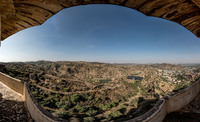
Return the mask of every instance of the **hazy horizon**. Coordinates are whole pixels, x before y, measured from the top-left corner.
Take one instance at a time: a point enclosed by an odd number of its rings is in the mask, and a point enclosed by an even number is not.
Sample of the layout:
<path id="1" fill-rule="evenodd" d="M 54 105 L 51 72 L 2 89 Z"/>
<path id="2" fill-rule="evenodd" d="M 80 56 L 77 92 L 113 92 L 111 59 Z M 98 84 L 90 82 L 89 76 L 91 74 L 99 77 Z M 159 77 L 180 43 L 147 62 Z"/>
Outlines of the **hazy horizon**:
<path id="1" fill-rule="evenodd" d="M 21 63 L 36 62 L 42 61 L 51 62 L 81 62 L 92 63 L 96 62 L 94 63 L 103 63 L 107 64 L 105 63 L 110 64 L 144 64 L 148 65 L 151 64 L 149 65 L 154 64 L 173 64 L 177 65 L 182 64 L 200 64 L 200 63 L 165 63 L 167 62 L 159 63 L 154 62 L 156 63 L 133 63 L 135 62 L 131 63 L 123 63 L 115 62 L 111 63 L 105 62 L 91 61 L 79 61 L 65 60 L 59 60 L 55 61 L 49 60 L 37 60 L 35 61 L 12 61 L 8 62 L 4 61 L 6 62 L 2 61 L 0 63 Z"/>
<path id="2" fill-rule="evenodd" d="M 132 9 L 113 5 L 87 5 L 85 6 L 80 6 L 64 9 L 60 12 L 49 19 L 42 25 L 26 29 L 15 34 L 4 40 L 0 49 L 0 62 L 16 62 L 44 60 L 61 61 L 59 60 L 74 61 L 100 62 L 111 63 L 130 63 L 141 64 L 164 63 L 179 64 L 196 63 L 200 63 L 200 39 L 198 38 L 188 30 L 177 23 L 159 18 L 146 16 L 143 14 Z"/>

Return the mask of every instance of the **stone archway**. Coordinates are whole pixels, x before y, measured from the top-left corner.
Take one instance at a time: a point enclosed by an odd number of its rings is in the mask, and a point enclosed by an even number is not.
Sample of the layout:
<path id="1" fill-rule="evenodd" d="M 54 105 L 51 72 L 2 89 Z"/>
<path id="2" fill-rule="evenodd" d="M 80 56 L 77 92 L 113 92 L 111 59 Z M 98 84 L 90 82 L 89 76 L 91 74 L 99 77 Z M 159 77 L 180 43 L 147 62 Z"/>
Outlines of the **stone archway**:
<path id="1" fill-rule="evenodd" d="M 0 3 L 1 26 L 1 40 L 3 40 L 15 33 L 21 30 L 44 23 L 48 18 L 57 13 L 62 9 L 74 6 L 92 4 L 110 4 L 122 6 L 131 8 L 137 10 L 142 13 L 149 16 L 153 16 L 166 19 L 172 21 L 176 22 L 183 26 L 189 30 L 198 37 L 200 37 L 200 2 L 197 0 L 1 0 Z"/>
<path id="2" fill-rule="evenodd" d="M 1 40 L 3 40 L 15 33 L 21 30 L 44 23 L 48 18 L 57 13 L 62 9 L 74 6 L 92 4 L 110 4 L 122 6 L 131 8 L 139 11 L 144 14 L 149 16 L 153 16 L 166 19 L 172 21 L 176 22 L 183 26 L 189 30 L 198 37 L 200 37 L 200 1 L 196 0 L 1 0 L 0 3 L 1 25 Z"/>

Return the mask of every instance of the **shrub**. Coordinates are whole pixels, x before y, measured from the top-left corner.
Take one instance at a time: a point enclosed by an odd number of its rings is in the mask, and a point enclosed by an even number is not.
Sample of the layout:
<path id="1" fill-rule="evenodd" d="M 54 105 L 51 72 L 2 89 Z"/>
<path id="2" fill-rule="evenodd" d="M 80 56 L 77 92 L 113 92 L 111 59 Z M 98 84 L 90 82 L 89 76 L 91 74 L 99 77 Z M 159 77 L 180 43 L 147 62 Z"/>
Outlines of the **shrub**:
<path id="1" fill-rule="evenodd" d="M 98 111 L 92 108 L 91 108 L 85 113 L 90 116 L 96 115 Z"/>
<path id="2" fill-rule="evenodd" d="M 69 88 L 64 88 L 63 90 L 64 92 L 68 92 L 69 90 Z"/>
<path id="3" fill-rule="evenodd" d="M 160 87 L 158 86 L 155 87 L 157 88 L 155 89 L 160 90 Z"/>
<path id="4" fill-rule="evenodd" d="M 56 95 L 54 95 L 53 99 L 55 102 L 59 102 L 60 101 L 60 97 L 57 93 Z"/>
<path id="5" fill-rule="evenodd" d="M 72 102 L 78 102 L 80 98 L 81 97 L 77 94 L 73 94 L 70 99 Z"/>
<path id="6" fill-rule="evenodd" d="M 131 100 L 131 103 L 137 103 L 138 102 L 138 98 L 133 98 L 135 99 Z"/>
<path id="7" fill-rule="evenodd" d="M 65 104 L 66 98 L 67 97 L 62 97 L 59 102 L 56 102 L 56 106 L 59 108 L 63 105 Z"/>
<path id="8" fill-rule="evenodd" d="M 126 101 L 126 99 L 122 98 L 121 101 L 122 103 Z"/>
<path id="9" fill-rule="evenodd" d="M 95 98 L 95 101 L 99 101 L 100 98 L 96 97 L 98 98 Z"/>
<path id="10" fill-rule="evenodd" d="M 87 111 L 92 107 L 90 106 L 81 106 L 77 105 L 74 107 L 75 111 L 82 113 Z"/>
<path id="11" fill-rule="evenodd" d="M 100 103 L 99 108 L 103 110 L 107 110 L 111 108 L 111 105 L 110 104 L 104 105 L 105 104 L 101 104 Z"/>
<path id="12" fill-rule="evenodd" d="M 121 105 L 120 104 L 119 109 L 126 108 L 126 105 Z"/>
<path id="13" fill-rule="evenodd" d="M 119 111 L 113 111 L 108 114 L 108 119 L 111 120 L 115 118 L 117 118 L 121 116 L 122 115 L 124 115 Z"/>
<path id="14" fill-rule="evenodd" d="M 93 99 L 93 96 L 90 96 L 86 99 L 91 100 Z"/>
<path id="15" fill-rule="evenodd" d="M 65 103 L 62 107 L 66 110 L 70 109 L 72 106 L 71 102 L 65 102 Z"/>
<path id="16" fill-rule="evenodd" d="M 65 111 L 65 109 L 63 108 L 59 108 L 61 109 L 56 110 L 55 115 L 58 117 L 62 118 L 67 119 L 72 116 L 72 113 L 70 112 Z"/>
<path id="17" fill-rule="evenodd" d="M 118 104 L 120 101 L 118 100 L 113 101 Z"/>
<path id="18" fill-rule="evenodd" d="M 136 96 L 138 92 L 138 90 L 136 90 L 132 92 L 133 96 Z"/>
<path id="19" fill-rule="evenodd" d="M 56 105 L 59 109 L 63 104 L 63 102 L 59 101 L 60 102 L 56 102 Z"/>
<path id="20" fill-rule="evenodd" d="M 38 91 L 36 90 L 31 93 L 35 96 L 38 96 Z"/>
<path id="21" fill-rule="evenodd" d="M 55 104 L 52 98 L 53 97 L 49 97 L 45 98 L 43 101 L 39 102 L 44 106 L 54 106 Z"/>
<path id="22" fill-rule="evenodd" d="M 141 89 L 141 95 L 144 96 L 146 95 L 145 88 L 143 87 L 139 88 Z"/>
<path id="23" fill-rule="evenodd" d="M 58 108 L 65 108 L 63 109 L 67 110 L 71 108 L 73 104 L 69 101 L 65 101 L 61 99 L 61 101 L 55 103 Z"/>
<path id="24" fill-rule="evenodd" d="M 164 84 L 160 86 L 164 87 L 166 85 Z"/>
<path id="25" fill-rule="evenodd" d="M 112 107 L 116 107 L 118 105 L 114 102 L 112 102 L 111 105 Z"/>
<path id="26" fill-rule="evenodd" d="M 175 86 L 174 90 L 172 91 L 175 92 L 176 92 L 189 86 L 190 84 L 190 82 L 185 82 L 187 83 L 181 83 Z"/>
<path id="27" fill-rule="evenodd" d="M 126 97 L 125 98 L 127 99 L 131 97 L 132 96 L 128 94 L 124 96 Z"/>

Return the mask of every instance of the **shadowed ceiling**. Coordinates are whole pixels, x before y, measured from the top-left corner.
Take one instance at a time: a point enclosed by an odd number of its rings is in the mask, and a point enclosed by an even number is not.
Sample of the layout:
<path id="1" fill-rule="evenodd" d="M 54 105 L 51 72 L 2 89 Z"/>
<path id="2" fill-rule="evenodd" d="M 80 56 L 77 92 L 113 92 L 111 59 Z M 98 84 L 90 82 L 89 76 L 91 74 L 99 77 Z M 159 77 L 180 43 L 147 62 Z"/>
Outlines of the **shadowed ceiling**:
<path id="1" fill-rule="evenodd" d="M 198 37 L 200 37 L 200 0 L 1 0 L 0 3 L 1 24 L 2 34 L 1 39 L 3 40 L 15 33 L 21 30 L 44 23 L 47 19 L 58 12 L 64 8 L 80 5 L 95 4 L 111 4 L 118 5 L 131 8 L 137 10 L 146 15 L 151 16 L 162 18 L 176 22 L 188 29 Z"/>

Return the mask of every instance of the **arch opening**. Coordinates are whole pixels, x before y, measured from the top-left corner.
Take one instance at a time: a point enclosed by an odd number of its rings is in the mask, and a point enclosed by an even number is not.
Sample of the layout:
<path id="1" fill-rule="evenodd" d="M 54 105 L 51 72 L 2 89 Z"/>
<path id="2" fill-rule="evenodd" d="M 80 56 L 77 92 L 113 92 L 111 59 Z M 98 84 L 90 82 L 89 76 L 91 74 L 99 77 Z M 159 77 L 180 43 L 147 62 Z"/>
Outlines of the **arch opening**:
<path id="1" fill-rule="evenodd" d="M 102 1 L 99 3 L 106 3 L 119 5 L 128 7 L 133 8 L 147 15 L 160 17 L 166 19 L 174 21 L 182 25 L 198 36 L 199 30 L 198 26 L 199 24 L 198 14 L 199 8 L 197 2 L 183 1 L 179 1 L 175 3 L 172 3 L 168 1 L 165 3 L 166 2 L 150 1 L 144 1 L 146 0 L 132 2 L 128 0 L 124 0 L 126 1 L 119 1 L 115 2 L 111 1 Z M 42 23 L 48 18 L 59 11 L 62 8 L 68 7 L 68 5 L 71 6 L 85 4 L 90 4 L 90 2 L 79 1 L 67 3 L 68 4 L 62 3 L 62 6 L 58 1 L 58 4 L 51 1 L 52 2 L 49 1 L 48 5 L 44 2 L 41 6 L 38 6 L 38 2 L 34 2 L 28 3 L 28 1 L 13 0 L 16 14 L 15 19 L 12 16 L 13 12 L 8 18 L 11 19 L 7 22 L 5 18 L 3 18 L 2 23 L 3 24 L 2 29 L 2 38 L 8 37 L 10 33 L 11 34 L 23 29 L 30 27 L 34 25 L 37 25 Z M 113 105 L 101 105 L 102 108 L 89 107 L 88 113 L 89 114 L 93 114 L 96 112 L 95 109 L 102 109 L 102 110 L 106 107 L 112 106 L 116 103 L 114 101 Z M 113 116 L 117 115 L 121 116 L 122 112 L 123 111 L 115 111 L 110 113 L 109 113 L 108 117 L 112 117 L 110 118 L 111 120 Z M 128 80 L 139 77 L 143 77 L 141 76 L 132 76 L 132 73 L 131 75 L 126 77 Z M 75 111 L 79 111 L 79 109 L 84 109 L 79 106 L 73 106 Z M 71 95 L 70 98 L 75 100 L 74 103 L 75 102 L 77 97 L 81 97 L 76 95 L 72 96 Z M 55 66 L 55 69 L 59 68 L 59 65 L 52 63 L 49 64 Z M 154 84 L 148 88 L 150 88 L 149 91 L 154 91 Z M 92 49 L 96 46 L 91 44 L 87 47 L 90 49 Z M 68 67 L 67 71 L 72 73 L 74 70 Z M 109 79 L 104 79 L 100 81 L 107 82 L 111 80 Z M 169 46 L 173 47 L 174 42 L 170 42 Z M 77 85 L 83 85 L 82 82 L 77 82 L 76 86 Z M 144 99 L 138 97 L 138 101 L 144 101 Z M 55 7 L 50 7 L 48 6 L 49 4 L 50 4 Z M 43 13 L 41 18 L 39 13 Z M 27 8 L 31 8 L 29 10 L 25 11 Z M 34 10 L 34 14 L 30 13 Z M 122 106 L 122 110 L 126 105 Z M 128 93 L 127 97 L 131 96 Z M 64 112 L 59 109 L 61 113 Z M 49 111 L 53 110 L 54 109 L 49 109 Z M 85 118 L 88 119 L 94 119 L 92 118 Z M 57 88 L 55 86 L 55 92 Z M 43 103 L 45 107 L 45 105 L 47 103 Z M 96 2 L 94 3 L 98 3 L 100 2 Z M 134 84 L 132 85 L 136 85 L 138 84 Z M 140 90 L 142 91 L 142 87 Z M 124 112 L 125 114 L 127 111 Z M 23 18 L 23 20 L 20 19 Z M 157 42 L 159 42 L 158 39 Z M 53 45 L 56 46 L 56 44 Z M 88 85 L 91 86 L 91 84 Z M 12 24 L 15 23 L 14 25 Z M 56 47 L 59 48 L 61 47 Z M 123 83 L 126 84 L 128 83 Z M 102 84 L 97 84 L 100 85 Z M 166 84 L 161 84 L 164 85 Z M 68 90 L 70 89 L 65 89 Z M 37 93 L 32 93 L 35 94 Z M 106 97 L 105 100 L 107 99 Z M 127 99 L 126 97 L 125 100 Z"/>
<path id="2" fill-rule="evenodd" d="M 33 81 L 31 80 L 30 79 L 31 83 L 30 89 L 31 88 L 33 94 L 44 107 L 45 108 L 49 111 L 50 111 L 55 114 L 54 115 L 65 118 L 66 117 L 68 118 L 72 114 L 70 113 L 73 109 L 74 113 L 75 113 L 79 112 L 81 115 L 78 114 L 77 116 L 78 118 L 93 119 L 99 119 L 98 117 L 105 112 L 107 117 L 103 116 L 101 117 L 108 119 L 119 119 L 119 117 L 125 116 L 128 117 L 123 119 L 130 119 L 134 117 L 137 117 L 131 112 L 137 112 L 136 107 L 145 107 L 142 109 L 144 113 L 150 109 L 155 103 L 159 98 L 159 92 L 160 87 L 164 87 L 165 86 L 171 89 L 170 85 L 166 84 L 164 80 L 160 77 L 156 80 L 163 80 L 159 82 L 162 83 L 158 85 L 157 86 L 155 82 L 152 82 L 145 86 L 145 84 L 148 84 L 147 80 L 149 77 L 149 80 L 153 80 L 147 74 L 151 74 L 150 72 L 155 71 L 155 75 L 157 72 L 157 70 L 152 68 L 157 67 L 159 67 L 159 65 L 154 65 L 150 66 L 146 65 L 141 65 L 125 66 L 115 65 L 119 71 L 122 70 L 126 73 L 122 75 L 124 76 L 122 77 L 117 77 L 117 79 L 110 77 L 111 76 L 114 76 L 117 71 L 113 70 L 113 64 L 109 64 L 93 63 L 92 64 L 83 62 L 77 62 L 73 64 L 72 62 L 52 62 L 40 61 L 38 62 L 30 62 L 27 64 L 31 66 L 29 68 L 25 66 L 22 65 L 24 64 L 17 63 L 15 67 L 16 68 L 18 69 L 17 73 L 21 75 L 27 75 L 26 73 L 24 74 L 21 72 L 23 74 L 20 74 L 19 70 L 25 70 L 22 68 L 28 69 L 32 67 L 36 68 L 38 66 L 42 66 L 39 69 L 42 67 L 45 71 L 45 68 L 49 68 L 50 70 L 44 72 L 48 72 L 46 74 L 42 73 L 40 73 L 36 69 L 36 72 L 29 73 L 30 75 L 28 76 L 34 77 Z M 170 25 L 171 26 L 176 25 L 176 28 L 179 27 L 182 29 L 184 28 L 177 26 L 177 24 L 171 23 L 165 20 L 161 20 L 164 22 L 162 23 L 160 19 L 148 17 L 149 18 L 151 22 L 149 22 L 143 21 L 145 24 L 151 26 L 146 28 L 145 29 L 144 25 L 137 25 L 137 22 L 134 26 L 126 25 L 127 23 L 131 23 L 132 21 L 128 19 L 124 19 L 130 21 L 125 21 L 125 24 L 120 21 L 118 22 L 117 22 L 107 19 L 109 26 L 111 22 L 111 29 L 109 30 L 110 29 L 106 27 L 107 31 L 111 31 L 111 32 L 115 29 L 119 27 L 122 27 L 117 31 L 119 32 L 114 32 L 114 34 L 110 33 L 107 35 L 106 35 L 107 33 L 100 34 L 99 38 L 104 36 L 104 35 L 108 36 L 109 38 L 109 34 L 111 34 L 111 36 L 115 36 L 118 38 L 114 38 L 112 43 L 108 42 L 111 40 L 107 40 L 105 38 L 101 38 L 106 40 L 106 45 L 108 43 L 111 48 L 112 44 L 118 43 L 115 41 L 118 40 L 118 41 L 124 39 L 127 35 L 131 36 L 134 32 L 139 42 L 131 43 L 128 41 L 124 43 L 128 43 L 128 45 L 125 45 L 126 49 L 129 45 L 133 45 L 135 50 L 137 43 L 139 43 L 139 51 L 146 46 L 145 48 L 146 48 L 153 45 L 148 45 L 152 43 L 154 44 L 163 42 L 158 39 L 154 39 L 150 36 L 157 36 L 158 34 L 159 33 L 160 39 L 163 39 L 163 37 L 167 37 L 166 40 L 168 40 L 173 38 L 171 37 L 176 38 L 173 36 L 175 36 L 181 32 L 187 33 L 189 32 L 184 32 L 183 30 L 179 30 L 180 32 L 176 32 L 178 29 L 173 31 L 173 29 L 170 30 L 168 26 Z M 68 23 L 70 21 L 75 23 L 73 26 L 70 22 L 68 26 L 70 29 L 68 29 L 78 33 L 73 34 L 71 31 L 66 31 L 70 34 L 67 36 L 71 35 L 79 39 L 75 36 L 78 35 L 82 37 L 87 34 L 84 33 L 82 36 L 81 35 L 83 31 L 84 30 L 90 31 L 91 35 L 88 36 L 94 35 L 97 33 L 102 32 L 102 28 L 103 26 L 101 22 L 102 21 L 96 21 L 100 18 L 97 18 L 92 21 L 89 22 L 94 24 L 92 24 L 92 26 L 84 23 L 85 22 L 81 23 L 81 21 L 77 21 L 80 18 L 76 18 L 75 14 L 77 14 L 81 15 L 80 12 L 84 12 L 84 10 L 79 10 L 77 13 L 75 12 L 72 14 L 73 16 L 71 20 L 68 20 L 69 18 L 66 19 L 69 21 L 63 21 Z M 59 76 L 59 74 L 56 74 L 57 71 L 62 70 L 63 67 L 66 72 L 67 70 L 67 74 L 80 75 L 77 71 L 83 66 L 83 70 L 87 69 L 89 66 L 89 70 L 94 68 L 90 65 L 94 65 L 93 64 L 97 66 L 93 66 L 102 72 L 100 73 L 104 73 L 99 77 L 95 75 L 91 77 L 92 76 L 87 76 L 88 79 L 81 80 L 82 77 L 81 77 L 77 79 L 73 79 L 74 78 L 80 77 L 78 76 L 74 77 L 70 76 L 72 79 L 65 79 L 67 77 L 64 75 Z M 60 30 L 57 30 L 57 34 L 58 38 L 56 42 L 54 41 L 53 45 L 44 45 L 49 43 L 46 42 L 40 46 L 43 46 L 41 47 L 48 46 L 53 46 L 55 50 L 56 49 L 64 49 L 60 46 L 56 47 L 56 43 L 59 43 L 61 37 L 62 39 L 62 35 L 58 35 L 64 33 L 62 28 L 65 28 L 62 23 L 60 26 L 62 26 Z M 158 31 L 151 30 L 153 29 L 151 28 L 160 28 L 160 27 L 163 23 L 167 23 L 161 30 L 168 32 L 166 30 L 172 34 L 175 34 L 169 38 L 169 33 L 164 33 L 163 35 Z M 163 45 L 168 45 L 172 50 L 172 46 L 174 49 L 177 48 L 177 45 L 173 45 L 175 41 L 171 40 L 169 42 L 169 43 L 160 44 L 160 50 L 163 49 Z M 127 31 L 124 31 L 125 30 L 121 28 L 125 25 L 125 28 L 129 28 L 129 29 L 133 27 L 139 26 L 137 30 L 138 31 L 131 30 L 126 36 Z M 149 43 L 142 40 L 140 38 L 145 36 L 140 35 L 140 33 L 144 33 L 144 29 L 146 31 L 145 35 L 149 35 L 145 38 L 151 40 L 151 42 Z M 33 31 L 36 35 L 38 34 L 39 36 L 38 31 L 40 34 L 39 38 L 41 38 L 45 39 L 45 35 L 41 36 L 41 34 L 36 27 L 31 29 L 37 29 L 35 30 L 37 31 Z M 51 80 L 45 80 L 47 79 L 51 79 L 56 77 L 58 76 L 64 79 L 60 80 L 58 79 L 53 79 L 57 82 L 47 83 Z M 51 32 L 51 30 L 56 30 L 55 26 L 54 25 L 54 29 L 50 29 L 46 27 L 42 28 L 42 30 L 47 32 Z M 120 91 L 117 92 L 126 93 L 124 96 L 120 94 L 113 94 L 116 92 L 111 92 L 111 91 L 116 89 Z M 96 22 L 98 22 L 99 27 L 95 27 L 96 30 L 91 30 L 86 27 L 91 27 L 95 25 L 96 25 Z M 29 37 L 32 35 L 27 34 L 27 38 L 21 42 L 21 44 L 25 43 L 25 40 L 28 39 L 27 40 L 31 38 L 36 39 L 38 38 L 35 37 Z M 92 45 L 92 44 L 87 46 L 88 50 L 90 51 L 96 47 L 96 45 Z M 111 12 L 112 13 L 110 15 L 108 11 L 103 14 L 109 14 L 105 16 L 108 17 L 111 15 L 113 19 L 113 13 L 117 11 L 116 10 Z M 69 105 L 66 109 L 62 107 L 67 107 L 61 102 L 66 101 L 66 100 L 71 102 L 65 104 Z M 131 16 L 128 14 L 124 14 L 128 12 L 123 13 L 121 9 L 120 11 L 121 12 L 121 16 Z M 79 44 L 74 44 L 70 41 L 66 43 L 72 44 L 72 48 L 73 46 L 74 48 Z M 74 43 L 80 43 L 80 46 L 82 46 L 87 42 L 83 42 L 79 41 Z M 50 38 L 55 40 L 56 39 L 52 37 L 55 36 L 50 34 L 51 35 L 47 35 L 47 38 Z M 87 29 L 80 29 L 82 28 L 75 28 L 75 26 L 79 26 L 84 25 L 82 26 Z M 93 101 L 94 103 L 90 103 L 90 106 L 85 104 L 89 102 L 86 100 Z M 114 18 L 123 19 L 125 18 L 123 17 L 119 17 L 115 15 L 114 14 Z M 50 19 L 50 20 L 47 21 L 47 25 L 49 23 L 55 22 L 57 22 Z M 121 84 L 118 88 L 112 87 L 112 85 L 117 86 L 117 84 Z M 145 17 L 146 16 L 137 13 L 137 16 Z M 51 94 L 47 94 L 41 90 L 51 92 Z M 104 93 L 114 93 L 107 95 L 110 97 L 104 97 L 106 96 Z M 42 96 L 43 95 L 49 96 L 45 98 L 38 98 Z M 7 67 L 13 67 L 13 65 L 8 63 Z M 104 91 L 103 95 L 100 93 L 96 93 L 95 90 L 99 92 Z M 111 70 L 111 72 L 104 71 L 107 69 L 104 69 L 105 67 L 109 70 Z M 82 19 L 87 22 L 88 18 L 91 18 L 89 17 L 84 18 L 86 19 Z M 102 101 L 102 103 L 97 103 L 95 104 L 95 101 Z M 143 96 L 141 97 L 138 96 L 136 99 L 135 95 L 140 95 L 139 94 Z M 38 44 L 33 42 L 31 46 L 36 45 Z M 83 103 L 83 105 L 78 103 L 78 101 L 84 102 Z M 197 43 L 196 38 L 193 37 L 195 43 Z M 94 114 L 94 118 L 89 118 L 89 117 Z M 121 47 L 123 43 L 121 43 L 117 46 Z M 153 54 L 154 53 L 159 51 L 158 50 L 154 50 Z M 104 5 L 104 11 L 106 11 L 106 7 Z M 40 82 L 43 78 L 45 82 Z M 53 103 L 49 102 L 49 101 L 53 100 L 54 102 Z M 92 10 L 86 10 L 86 13 L 90 11 Z M 14 36 L 9 39 L 14 39 L 15 37 Z M 28 46 L 27 49 L 22 49 L 27 51 L 29 47 Z M 40 49 L 39 51 L 40 55 L 42 52 Z M 88 71 L 85 75 L 90 74 Z M 163 91 L 165 90 L 160 90 L 160 94 Z M 141 21 L 143 20 L 138 20 L 138 22 L 143 22 Z M 155 47 L 159 47 L 159 44 L 155 46 Z M 123 48 L 119 50 L 125 50 L 125 48 Z M 99 74 L 95 70 L 95 74 Z M 67 88 L 62 87 L 62 85 L 66 86 L 66 87 Z M 71 88 L 67 87 L 68 85 L 70 86 L 71 84 Z M 38 96 L 38 92 L 42 93 Z M 103 113 L 99 113 L 99 111 L 103 111 Z M 85 112 L 87 114 L 82 115 L 84 113 L 81 112 Z M 136 116 L 143 114 L 142 112 Z M 83 50 L 79 52 L 83 53 L 84 50 Z M 75 65 L 71 68 L 70 65 Z M 93 15 L 89 15 L 93 17 L 96 13 Z M 157 24 L 160 26 L 155 26 L 153 26 Z M 142 73 L 140 73 L 144 71 L 146 74 Z M 57 94 L 62 94 L 59 96 L 60 95 L 55 96 Z M 149 96 L 151 97 L 145 97 L 145 95 Z M 88 6 L 81 6 L 84 7 L 90 7 Z M 191 33 L 188 34 L 192 37 Z M 177 36 L 176 39 L 181 37 Z M 171 15 L 167 17 L 171 17 L 173 15 Z M 123 31 L 125 35 L 122 35 Z M 133 86 L 136 89 L 132 89 Z M 129 48 L 131 49 L 133 47 L 132 46 Z M 40 90 L 37 91 L 38 87 Z M 65 116 L 65 113 L 62 112 L 67 112 Z M 74 27 L 70 27 L 69 25 L 70 25 Z M 108 104 L 111 102 L 113 104 Z M 133 18 L 135 19 L 133 15 L 132 20 Z M 111 7 L 115 7 L 117 6 L 113 6 Z M 45 22 L 43 26 L 46 24 Z M 187 37 L 185 36 L 185 38 L 189 38 Z M 51 40 L 47 40 L 48 42 Z M 91 40 L 88 42 L 92 42 Z M 130 53 L 130 54 L 134 52 L 134 51 Z M 141 72 L 137 71 L 141 70 Z M 110 76 L 106 76 L 109 74 Z M 172 14 L 176 14 L 176 11 L 175 13 Z M 76 25 L 77 24 L 79 24 L 81 25 L 77 25 Z M 102 44 L 100 43 L 101 44 L 96 44 L 98 45 Z M 66 97 L 62 97 L 65 96 L 66 94 Z M 69 111 L 65 111 L 68 110 L 69 108 Z M 105 21 L 102 22 L 105 23 Z M 122 25 L 119 24 L 122 23 Z M 26 31 L 21 32 L 22 33 Z M 34 42 L 34 40 L 31 41 Z M 101 67 L 100 68 L 100 69 L 97 68 Z M 144 70 L 148 69 L 147 70 L 147 71 Z M 111 85 L 111 87 L 108 86 Z M 158 92 L 157 93 L 157 94 L 154 93 Z M 114 109 L 117 108 L 117 110 Z M 122 8 L 125 9 L 127 8 Z M 98 10 L 101 11 L 103 10 Z M 122 37 L 120 38 L 121 35 Z M 177 43 L 180 44 L 182 43 Z M 102 50 L 104 49 L 99 49 Z M 149 49 L 152 50 L 154 49 Z M 105 51 L 108 52 L 110 51 Z M 140 52 L 135 52 L 138 53 Z M 51 55 L 52 57 L 52 52 Z M 9 72 L 11 71 L 6 71 Z M 119 79 L 122 78 L 121 80 Z M 92 93 L 95 92 L 94 94 Z M 84 95 L 81 94 L 83 93 Z M 121 98 L 116 98 L 119 97 Z M 146 104 L 147 106 L 144 105 Z"/>

